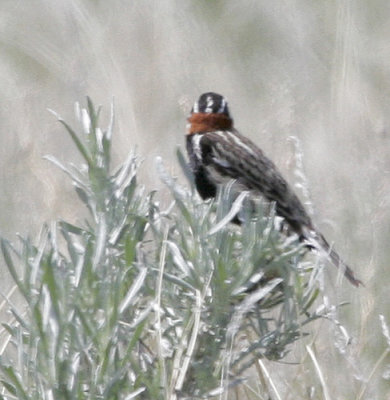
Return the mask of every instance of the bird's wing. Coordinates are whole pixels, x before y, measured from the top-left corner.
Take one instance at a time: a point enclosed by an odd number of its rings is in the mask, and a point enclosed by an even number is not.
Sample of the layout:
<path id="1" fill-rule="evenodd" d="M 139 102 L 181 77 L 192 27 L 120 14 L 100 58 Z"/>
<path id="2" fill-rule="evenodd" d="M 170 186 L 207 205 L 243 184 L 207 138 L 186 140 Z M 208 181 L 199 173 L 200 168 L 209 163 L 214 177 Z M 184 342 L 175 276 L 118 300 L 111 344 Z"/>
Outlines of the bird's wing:
<path id="1" fill-rule="evenodd" d="M 277 214 L 286 219 L 294 231 L 301 235 L 303 226 L 311 227 L 311 221 L 302 204 L 275 166 L 252 141 L 242 136 L 236 131 L 219 131 L 205 133 L 199 142 L 202 156 L 203 166 L 210 180 L 218 184 L 222 184 L 234 178 L 241 190 L 249 190 L 252 194 L 262 196 L 268 201 L 275 202 Z"/>

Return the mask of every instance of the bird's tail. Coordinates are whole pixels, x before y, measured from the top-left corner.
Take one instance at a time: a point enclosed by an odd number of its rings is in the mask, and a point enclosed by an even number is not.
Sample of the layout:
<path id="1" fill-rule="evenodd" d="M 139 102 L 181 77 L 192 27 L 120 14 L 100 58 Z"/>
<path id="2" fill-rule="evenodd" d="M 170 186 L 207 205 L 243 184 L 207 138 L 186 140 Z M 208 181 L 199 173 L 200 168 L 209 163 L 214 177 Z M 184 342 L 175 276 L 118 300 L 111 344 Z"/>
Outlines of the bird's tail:
<path id="1" fill-rule="evenodd" d="M 356 287 L 363 284 L 360 280 L 356 278 L 354 271 L 344 262 L 338 254 L 329 244 L 325 238 L 321 233 L 317 232 L 311 232 L 310 238 L 308 242 L 308 246 L 316 249 L 325 254 L 335 266 L 343 272 L 345 277 L 349 280 L 350 283 Z"/>

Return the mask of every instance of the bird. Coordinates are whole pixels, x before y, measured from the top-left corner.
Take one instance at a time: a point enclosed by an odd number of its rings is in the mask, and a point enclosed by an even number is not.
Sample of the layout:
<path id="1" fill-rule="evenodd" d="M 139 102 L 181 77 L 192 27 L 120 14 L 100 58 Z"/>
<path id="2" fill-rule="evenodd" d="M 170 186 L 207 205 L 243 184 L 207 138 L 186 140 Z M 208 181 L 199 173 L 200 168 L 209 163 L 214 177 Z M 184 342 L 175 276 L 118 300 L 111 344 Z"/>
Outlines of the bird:
<path id="1" fill-rule="evenodd" d="M 189 159 L 189 165 L 193 174 L 195 186 L 202 199 L 216 198 L 218 187 L 232 180 L 237 192 L 247 191 L 254 198 L 262 198 L 274 205 L 276 214 L 281 217 L 291 231 L 297 234 L 299 238 L 309 249 L 324 252 L 335 266 L 340 269 L 351 284 L 357 287 L 363 283 L 355 276 L 353 271 L 342 259 L 316 227 L 301 201 L 279 171 L 276 166 L 263 152 L 260 148 L 234 128 L 233 122 L 226 99 L 222 95 L 212 92 L 208 92 L 201 95 L 194 105 L 187 120 L 186 147 Z"/>

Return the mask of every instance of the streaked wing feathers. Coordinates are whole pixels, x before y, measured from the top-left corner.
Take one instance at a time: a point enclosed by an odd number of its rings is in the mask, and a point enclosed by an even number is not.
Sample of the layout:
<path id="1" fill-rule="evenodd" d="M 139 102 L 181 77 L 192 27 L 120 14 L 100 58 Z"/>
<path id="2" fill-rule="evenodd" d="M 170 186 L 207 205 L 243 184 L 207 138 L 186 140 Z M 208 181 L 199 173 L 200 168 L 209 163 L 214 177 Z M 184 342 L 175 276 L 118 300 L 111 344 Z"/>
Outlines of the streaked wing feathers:
<path id="1" fill-rule="evenodd" d="M 241 191 L 243 188 L 254 192 L 268 200 L 276 202 L 276 210 L 279 215 L 285 218 L 296 232 L 300 235 L 302 226 L 311 227 L 311 221 L 302 204 L 281 175 L 271 160 L 267 158 L 259 148 L 246 138 L 241 136 L 237 131 L 218 131 L 205 133 L 202 137 L 200 143 L 204 167 L 211 180 L 219 184 L 223 184 L 232 179 L 236 179 Z"/>

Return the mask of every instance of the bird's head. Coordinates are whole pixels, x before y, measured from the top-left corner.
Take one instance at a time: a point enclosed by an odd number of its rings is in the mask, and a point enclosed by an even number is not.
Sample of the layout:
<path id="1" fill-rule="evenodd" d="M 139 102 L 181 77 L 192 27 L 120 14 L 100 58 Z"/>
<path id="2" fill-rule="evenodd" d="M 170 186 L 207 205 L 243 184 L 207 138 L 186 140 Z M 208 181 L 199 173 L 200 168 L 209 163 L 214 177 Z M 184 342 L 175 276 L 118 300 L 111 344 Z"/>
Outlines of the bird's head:
<path id="1" fill-rule="evenodd" d="M 208 92 L 201 95 L 192 108 L 190 117 L 188 119 L 187 134 L 201 133 L 231 129 L 233 126 L 233 121 L 230 115 L 226 99 L 220 95 L 212 92 Z"/>

